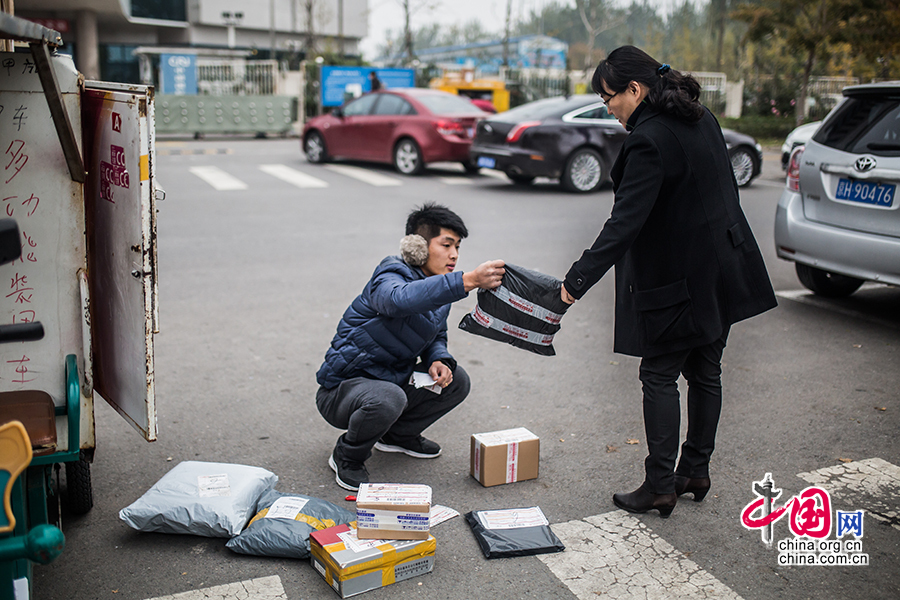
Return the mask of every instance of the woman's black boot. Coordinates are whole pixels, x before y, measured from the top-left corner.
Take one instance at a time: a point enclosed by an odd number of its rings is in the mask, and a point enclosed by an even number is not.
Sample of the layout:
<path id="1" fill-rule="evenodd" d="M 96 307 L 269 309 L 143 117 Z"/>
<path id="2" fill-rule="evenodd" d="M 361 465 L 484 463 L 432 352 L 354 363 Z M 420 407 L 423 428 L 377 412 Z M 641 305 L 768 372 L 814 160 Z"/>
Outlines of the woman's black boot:
<path id="1" fill-rule="evenodd" d="M 667 518 L 675 507 L 677 500 L 677 496 L 675 493 L 665 494 L 655 494 L 645 489 L 643 483 L 638 489 L 630 493 L 620 493 L 614 494 L 613 499 L 616 506 L 631 513 L 644 513 L 655 509 L 659 511 L 660 517 Z"/>
<path id="2" fill-rule="evenodd" d="M 675 474 L 675 486 L 676 494 L 680 496 L 686 493 L 692 493 L 694 502 L 699 502 L 703 500 L 709 491 L 711 484 L 709 477 L 701 478 L 691 478 Z"/>

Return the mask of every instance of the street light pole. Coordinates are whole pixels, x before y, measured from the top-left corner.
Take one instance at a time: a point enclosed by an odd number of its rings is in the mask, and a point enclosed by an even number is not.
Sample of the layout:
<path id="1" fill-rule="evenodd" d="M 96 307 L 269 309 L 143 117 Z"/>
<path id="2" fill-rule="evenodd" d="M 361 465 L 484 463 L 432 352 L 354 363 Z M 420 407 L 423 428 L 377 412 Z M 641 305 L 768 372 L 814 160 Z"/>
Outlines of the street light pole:
<path id="1" fill-rule="evenodd" d="M 339 55 L 342 59 L 344 55 L 344 37 L 343 26 L 344 22 L 343 15 L 343 0 L 338 0 L 338 43 Z"/>
<path id="2" fill-rule="evenodd" d="M 244 16 L 242 12 L 230 12 L 226 11 L 221 13 L 227 27 L 227 43 L 229 48 L 234 48 L 236 43 L 235 26 L 242 20 Z"/>
<path id="3" fill-rule="evenodd" d="M 276 44 L 275 21 L 275 0 L 270 0 L 270 58 L 275 59 Z"/>

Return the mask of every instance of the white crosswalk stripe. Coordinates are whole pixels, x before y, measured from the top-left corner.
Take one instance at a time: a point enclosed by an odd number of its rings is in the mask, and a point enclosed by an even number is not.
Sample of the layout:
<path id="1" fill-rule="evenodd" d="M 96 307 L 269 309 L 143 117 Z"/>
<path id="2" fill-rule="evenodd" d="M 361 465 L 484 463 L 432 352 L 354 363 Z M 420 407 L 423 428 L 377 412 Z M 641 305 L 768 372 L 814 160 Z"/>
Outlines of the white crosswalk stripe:
<path id="1" fill-rule="evenodd" d="M 539 559 L 581 600 L 593 599 L 599 596 L 619 600 L 655 598 L 716 598 L 741 599 L 739 595 L 657 535 L 640 520 L 620 510 L 553 525 L 552 529 L 567 548 L 563 553 L 539 555 Z M 836 465 L 796 475 L 809 484 L 822 487 L 844 507 L 854 510 L 863 509 L 867 515 L 900 530 L 900 468 L 878 457 Z M 753 499 L 748 485 L 748 499 Z M 800 485 L 789 493 L 799 492 Z M 832 508 L 842 508 L 835 503 Z"/>
<path id="2" fill-rule="evenodd" d="M 329 170 L 358 180 L 371 185 L 380 187 L 389 186 L 401 186 L 403 182 L 395 178 L 386 176 L 379 173 L 355 166 L 329 164 L 324 167 Z"/>
<path id="3" fill-rule="evenodd" d="M 492 169 L 481 169 L 479 172 L 480 175 L 491 177 L 509 182 L 510 180 L 506 174 L 498 170 Z"/>
<path id="4" fill-rule="evenodd" d="M 208 600 L 212 599 L 219 600 L 287 600 L 287 596 L 279 576 L 276 575 L 217 586 L 191 591 L 158 597 L 149 600 Z"/>
<path id="5" fill-rule="evenodd" d="M 537 556 L 570 590 L 580 600 L 595 599 L 599 596 L 621 600 L 656 598 L 680 598 L 740 600 L 740 596 L 664 540 L 655 535 L 638 519 L 621 510 L 553 525 L 552 529 L 567 548 L 563 553 Z"/>
<path id="6" fill-rule="evenodd" d="M 224 171 L 214 166 L 194 166 L 189 169 L 191 173 L 199 177 L 218 191 L 243 190 L 248 188 L 247 184 Z"/>
<path id="7" fill-rule="evenodd" d="M 822 487 L 848 507 L 855 510 L 864 509 L 867 515 L 891 525 L 900 531 L 900 467 L 878 458 L 872 458 L 837 465 L 797 475 L 802 479 L 812 485 Z"/>
<path id="8" fill-rule="evenodd" d="M 459 177 L 437 177 L 436 180 L 447 185 L 472 185 L 472 180 L 467 178 Z"/>
<path id="9" fill-rule="evenodd" d="M 328 187 L 328 183 L 322 180 L 302 172 L 281 164 L 268 164 L 259 166 L 260 170 L 266 173 L 289 183 L 299 188 L 321 188 Z"/>

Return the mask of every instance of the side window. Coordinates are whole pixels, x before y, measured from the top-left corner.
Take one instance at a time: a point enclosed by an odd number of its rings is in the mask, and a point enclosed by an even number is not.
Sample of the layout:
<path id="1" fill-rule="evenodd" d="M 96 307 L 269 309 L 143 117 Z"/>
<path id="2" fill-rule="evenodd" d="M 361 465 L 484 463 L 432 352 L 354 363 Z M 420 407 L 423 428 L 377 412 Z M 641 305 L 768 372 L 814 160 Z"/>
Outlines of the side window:
<path id="1" fill-rule="evenodd" d="M 399 96 L 392 94 L 381 94 L 378 102 L 372 114 L 377 115 L 403 115 L 414 114 L 414 110 L 409 102 Z"/>
<path id="2" fill-rule="evenodd" d="M 601 112 L 602 106 L 588 111 L 583 112 L 575 116 L 575 119 L 579 120 L 592 119 L 599 119 L 603 118 L 602 114 Z M 603 109 L 602 112 L 605 113 L 605 109 Z"/>
<path id="3" fill-rule="evenodd" d="M 343 109 L 343 114 L 346 116 L 354 116 L 367 115 L 371 109 L 378 97 L 378 94 L 368 94 L 346 105 Z"/>
<path id="4" fill-rule="evenodd" d="M 615 119 L 615 117 L 608 113 L 606 106 L 599 106 L 581 113 L 574 117 L 575 121 L 582 120 L 588 120 Z"/>

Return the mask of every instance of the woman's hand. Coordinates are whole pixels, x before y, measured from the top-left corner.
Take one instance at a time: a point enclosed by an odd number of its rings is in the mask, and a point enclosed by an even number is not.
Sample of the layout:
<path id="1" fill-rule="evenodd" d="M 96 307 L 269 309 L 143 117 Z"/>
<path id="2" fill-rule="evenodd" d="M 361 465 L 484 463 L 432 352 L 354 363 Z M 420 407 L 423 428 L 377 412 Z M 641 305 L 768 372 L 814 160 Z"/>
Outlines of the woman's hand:
<path id="1" fill-rule="evenodd" d="M 428 372 L 432 379 L 443 388 L 445 388 L 452 382 L 453 376 L 451 369 L 447 365 L 440 361 L 434 361 L 430 367 Z"/>
<path id="2" fill-rule="evenodd" d="M 469 292 L 477 288 L 488 290 L 496 288 L 501 284 L 503 275 L 505 274 L 505 262 L 502 260 L 493 260 L 481 264 L 474 270 L 463 274 L 464 291 Z"/>
<path id="3" fill-rule="evenodd" d="M 561 300 L 567 304 L 571 305 L 577 300 L 568 293 L 564 284 L 561 287 Z"/>

